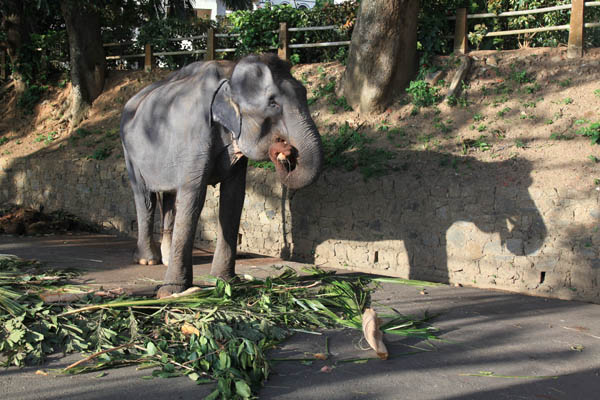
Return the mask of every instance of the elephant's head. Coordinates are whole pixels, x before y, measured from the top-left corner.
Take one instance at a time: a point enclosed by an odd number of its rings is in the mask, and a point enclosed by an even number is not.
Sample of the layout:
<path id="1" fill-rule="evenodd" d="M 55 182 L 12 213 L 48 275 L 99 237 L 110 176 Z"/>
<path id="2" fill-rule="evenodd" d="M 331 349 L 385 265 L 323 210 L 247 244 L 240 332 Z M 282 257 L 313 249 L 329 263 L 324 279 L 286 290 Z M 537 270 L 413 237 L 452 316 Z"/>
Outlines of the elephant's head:
<path id="1" fill-rule="evenodd" d="M 323 154 L 320 135 L 310 115 L 308 107 L 305 88 L 291 75 L 289 64 L 280 60 L 274 55 L 253 56 L 242 59 L 234 66 L 230 79 L 222 81 L 214 96 L 211 109 L 213 119 L 232 132 L 240 150 L 244 155 L 253 160 L 272 160 L 282 182 L 290 188 L 295 189 L 303 187 L 315 181 L 321 170 Z"/>

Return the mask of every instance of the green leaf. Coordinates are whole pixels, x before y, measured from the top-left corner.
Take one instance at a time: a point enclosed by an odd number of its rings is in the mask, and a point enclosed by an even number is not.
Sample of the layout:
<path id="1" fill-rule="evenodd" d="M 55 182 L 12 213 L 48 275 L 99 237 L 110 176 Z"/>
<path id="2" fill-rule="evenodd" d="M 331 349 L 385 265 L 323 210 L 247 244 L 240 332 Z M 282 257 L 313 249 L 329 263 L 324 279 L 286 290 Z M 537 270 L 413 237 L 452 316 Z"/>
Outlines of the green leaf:
<path id="1" fill-rule="evenodd" d="M 239 380 L 235 382 L 236 392 L 238 395 L 244 398 L 249 398 L 251 395 L 251 390 L 248 384 L 244 381 Z"/>
<path id="2" fill-rule="evenodd" d="M 8 340 L 14 343 L 18 343 L 25 335 L 25 330 L 24 330 L 18 329 L 20 330 L 13 330 L 10 335 L 9 334 Z"/>
<path id="3" fill-rule="evenodd" d="M 216 389 L 207 396 L 206 395 L 205 400 L 214 400 L 218 399 L 219 395 L 220 395 L 220 391 L 217 389 Z"/>
<path id="4" fill-rule="evenodd" d="M 148 342 L 148 344 L 146 346 L 146 351 L 147 355 L 152 356 L 156 355 L 158 351 L 157 347 L 155 346 L 153 342 Z"/>

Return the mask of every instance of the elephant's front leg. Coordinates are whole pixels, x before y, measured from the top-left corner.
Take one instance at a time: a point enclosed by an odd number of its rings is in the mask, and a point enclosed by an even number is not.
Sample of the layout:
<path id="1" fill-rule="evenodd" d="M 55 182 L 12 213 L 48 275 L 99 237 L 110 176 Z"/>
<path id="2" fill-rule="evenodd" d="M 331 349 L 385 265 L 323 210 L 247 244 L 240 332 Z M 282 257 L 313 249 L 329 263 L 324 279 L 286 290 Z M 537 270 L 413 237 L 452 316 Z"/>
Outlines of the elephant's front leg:
<path id="1" fill-rule="evenodd" d="M 193 278 L 193 270 L 192 259 L 193 245 L 199 216 L 203 206 L 206 194 L 206 185 L 203 184 L 199 187 L 195 186 L 182 188 L 178 190 L 175 203 L 175 207 L 176 211 L 167 271 L 164 280 L 163 286 L 161 286 L 157 294 L 158 298 L 166 297 L 174 293 L 178 293 L 192 286 Z"/>
<path id="2" fill-rule="evenodd" d="M 247 160 L 243 159 L 238 162 L 235 173 L 221 183 L 220 190 L 219 221 L 219 225 L 216 248 L 213 259 L 211 271 L 211 275 L 225 279 L 232 279 L 235 275 L 235 263 L 237 247 L 237 241 L 241 216 L 245 195 Z"/>

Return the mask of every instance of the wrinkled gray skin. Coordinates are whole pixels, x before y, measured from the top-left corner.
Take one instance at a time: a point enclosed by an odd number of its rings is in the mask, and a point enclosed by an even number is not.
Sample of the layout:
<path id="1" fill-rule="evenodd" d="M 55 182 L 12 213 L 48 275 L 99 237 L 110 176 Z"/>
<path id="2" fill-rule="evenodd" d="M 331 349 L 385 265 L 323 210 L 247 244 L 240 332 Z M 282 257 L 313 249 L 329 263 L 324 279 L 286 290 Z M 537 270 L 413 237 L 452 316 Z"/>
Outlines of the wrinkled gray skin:
<path id="1" fill-rule="evenodd" d="M 157 294 L 159 298 L 182 291 L 192 285 L 192 250 L 197 223 L 205 198 L 207 185 L 220 183 L 219 231 L 210 274 L 227 279 L 235 275 L 236 242 L 245 192 L 247 158 L 255 160 L 274 160 L 279 179 L 290 188 L 297 189 L 313 183 L 320 173 L 322 162 L 322 145 L 319 133 L 309 113 L 305 88 L 289 74 L 289 65 L 272 55 L 246 57 L 238 62 L 220 61 L 194 63 L 145 88 L 126 103 L 121 122 L 121 134 L 126 164 L 133 190 L 138 220 L 138 240 L 135 260 L 141 264 L 157 264 L 162 262 L 168 266 L 164 282 Z M 153 214 L 157 202 L 161 211 L 163 230 L 160 251 L 152 240 Z"/>

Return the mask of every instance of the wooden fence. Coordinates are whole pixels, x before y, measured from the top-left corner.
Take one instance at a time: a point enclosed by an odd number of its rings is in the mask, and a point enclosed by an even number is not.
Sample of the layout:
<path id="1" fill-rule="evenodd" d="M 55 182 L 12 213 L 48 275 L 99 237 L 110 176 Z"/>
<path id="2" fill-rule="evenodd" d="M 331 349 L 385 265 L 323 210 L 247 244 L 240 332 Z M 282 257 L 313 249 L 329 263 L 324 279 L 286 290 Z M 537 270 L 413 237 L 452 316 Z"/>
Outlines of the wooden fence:
<path id="1" fill-rule="evenodd" d="M 169 41 L 187 41 L 203 39 L 206 40 L 206 49 L 154 52 L 149 44 L 144 45 L 145 52 L 143 54 L 121 55 L 107 56 L 106 60 L 122 60 L 136 58 L 144 58 L 144 70 L 151 71 L 154 64 L 154 57 L 161 56 L 186 55 L 204 54 L 204 60 L 214 60 L 217 53 L 224 53 L 235 52 L 237 48 L 218 48 L 216 44 L 218 38 L 228 38 L 239 37 L 239 34 L 216 33 L 211 27 L 206 34 L 201 35 L 177 38 L 170 38 Z M 301 48 L 320 48 L 325 47 L 348 46 L 350 41 L 308 43 L 290 44 L 290 37 L 289 32 L 301 32 L 331 30 L 339 29 L 339 27 L 334 25 L 327 26 L 305 27 L 289 27 L 285 22 L 280 24 L 279 30 L 272 31 L 269 33 L 278 33 L 278 47 L 270 47 L 271 50 L 278 50 L 279 57 L 288 61 L 291 54 L 290 49 Z M 106 43 L 105 47 L 122 46 L 125 44 L 119 43 Z"/>
<path id="2" fill-rule="evenodd" d="M 595 28 L 600 27 L 600 22 L 584 23 L 584 7 L 591 7 L 600 6 L 600 1 L 585 2 L 581 0 L 573 0 L 571 4 L 527 10 L 511 11 L 496 14 L 492 13 L 468 14 L 465 8 L 458 9 L 456 15 L 448 18 L 455 21 L 454 52 L 464 54 L 468 53 L 468 35 L 467 20 L 528 15 L 571 9 L 570 24 L 535 28 L 490 32 L 486 33 L 485 37 L 516 35 L 539 32 L 565 30 L 569 30 L 569 37 L 567 54 L 569 58 L 581 57 L 583 53 L 583 37 L 585 28 Z M 215 34 L 213 29 L 209 29 L 208 34 L 189 37 L 168 39 L 174 41 L 201 39 L 206 39 L 207 44 L 206 49 L 187 51 L 158 52 L 154 53 L 149 45 L 145 45 L 145 54 L 125 56 L 110 56 L 106 59 L 117 59 L 139 57 L 145 57 L 144 65 L 146 70 L 152 70 L 154 56 L 204 54 L 206 60 L 215 60 L 215 54 L 221 52 L 235 52 L 236 48 L 216 48 L 216 39 L 226 37 L 236 37 L 240 34 Z M 329 30 L 339 29 L 337 26 L 295 27 L 288 27 L 286 23 L 281 23 L 279 31 L 270 31 L 278 34 L 278 47 L 271 47 L 272 51 L 277 49 L 280 58 L 288 60 L 291 54 L 290 49 L 305 48 L 343 46 L 348 46 L 352 42 L 346 41 L 290 44 L 290 32 Z"/>
<path id="3" fill-rule="evenodd" d="M 454 53 L 466 54 L 468 50 L 468 37 L 467 20 L 488 18 L 507 17 L 526 15 L 571 9 L 570 24 L 544 27 L 493 32 L 489 32 L 483 37 L 488 37 L 514 35 L 539 32 L 565 30 L 569 30 L 569 35 L 567 55 L 570 59 L 583 56 L 583 42 L 584 28 L 595 28 L 600 27 L 600 22 L 584 23 L 584 7 L 591 7 L 600 6 L 600 1 L 588 2 L 581 0 L 573 0 L 571 4 L 527 10 L 503 12 L 498 14 L 491 13 L 473 14 L 467 14 L 466 9 L 462 8 L 457 10 L 456 16 L 447 18 L 450 20 L 456 20 L 454 40 Z"/>
<path id="4" fill-rule="evenodd" d="M 516 35 L 539 32 L 565 30 L 569 30 L 569 37 L 567 54 L 569 58 L 581 57 L 583 53 L 584 28 L 600 28 L 600 22 L 584 23 L 584 8 L 600 6 L 600 1 L 585 2 L 581 0 L 573 0 L 571 4 L 527 10 L 511 11 L 496 14 L 492 13 L 468 14 L 465 8 L 458 9 L 455 16 L 448 17 L 449 20 L 455 20 L 454 53 L 466 54 L 468 50 L 468 33 L 467 20 L 528 15 L 571 9 L 570 24 L 535 28 L 490 32 L 486 33 L 484 37 Z M 115 55 L 107 56 L 106 60 L 122 60 L 144 58 L 144 69 L 149 72 L 154 66 L 154 57 L 163 56 L 204 54 L 204 60 L 214 60 L 217 53 L 226 53 L 235 52 L 237 48 L 218 48 L 216 44 L 218 38 L 232 38 L 239 37 L 239 34 L 226 33 L 215 33 L 213 29 L 209 29 L 207 33 L 202 35 L 167 39 L 172 42 L 205 39 L 207 48 L 194 50 L 168 51 L 153 52 L 152 48 L 148 43 L 144 47 L 144 53 L 125 55 Z M 290 32 L 333 30 L 340 28 L 338 26 L 294 27 L 288 27 L 286 23 L 281 23 L 279 29 L 270 33 L 278 33 L 278 46 L 270 49 L 278 50 L 278 54 L 282 59 L 289 60 L 291 53 L 290 49 L 346 46 L 350 45 L 350 41 L 307 43 L 290 44 Z M 6 54 L 4 49 L 0 49 L 0 79 L 6 79 Z M 133 43 L 107 43 L 103 46 L 107 48 L 128 46 Z"/>

